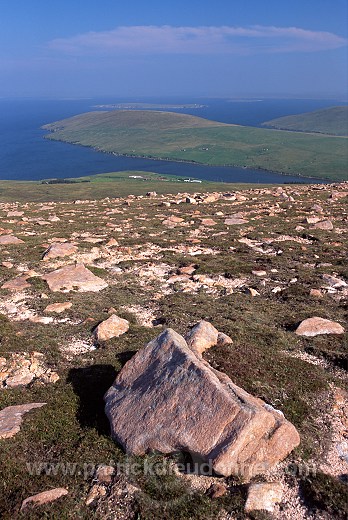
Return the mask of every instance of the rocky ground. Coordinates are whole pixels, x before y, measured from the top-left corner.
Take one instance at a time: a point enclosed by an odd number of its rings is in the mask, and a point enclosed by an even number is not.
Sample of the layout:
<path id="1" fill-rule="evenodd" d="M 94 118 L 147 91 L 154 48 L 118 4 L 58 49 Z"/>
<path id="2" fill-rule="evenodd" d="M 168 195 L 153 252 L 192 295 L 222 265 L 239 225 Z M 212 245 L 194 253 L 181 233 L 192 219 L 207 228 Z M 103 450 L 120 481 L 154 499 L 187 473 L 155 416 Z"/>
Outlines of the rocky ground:
<path id="1" fill-rule="evenodd" d="M 347 260 L 348 184 L 271 187 L 227 193 L 128 196 L 127 198 L 48 203 L 0 203 L 0 517 L 60 518 L 149 519 L 343 518 L 347 517 L 348 431 L 347 400 L 347 309 L 348 283 Z M 233 343 L 219 344 L 202 354 L 210 366 L 226 374 L 237 385 L 283 413 L 297 427 L 302 443 L 280 465 L 248 482 L 240 478 L 179 472 L 177 455 L 128 456 L 112 441 L 102 398 L 125 363 L 139 349 L 169 326 L 184 335 L 202 318 L 232 338 Z M 325 319 L 301 323 L 313 317 Z M 259 511 L 261 497 L 267 500 Z"/>

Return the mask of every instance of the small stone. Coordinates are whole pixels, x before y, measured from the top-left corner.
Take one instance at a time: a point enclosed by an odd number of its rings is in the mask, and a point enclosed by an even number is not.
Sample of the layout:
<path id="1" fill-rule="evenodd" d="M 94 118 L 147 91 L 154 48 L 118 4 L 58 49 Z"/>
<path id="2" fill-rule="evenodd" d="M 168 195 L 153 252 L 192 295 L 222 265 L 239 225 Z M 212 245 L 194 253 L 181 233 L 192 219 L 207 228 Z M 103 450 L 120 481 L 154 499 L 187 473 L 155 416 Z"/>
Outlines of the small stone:
<path id="1" fill-rule="evenodd" d="M 266 276 L 267 274 L 267 272 L 263 270 L 253 270 L 252 273 L 254 275 L 260 277 Z"/>
<path id="2" fill-rule="evenodd" d="M 253 288 L 248 288 L 247 287 L 246 292 L 249 294 L 253 297 L 259 296 L 261 294 L 258 291 Z"/>
<path id="3" fill-rule="evenodd" d="M 215 483 L 210 486 L 206 493 L 211 499 L 216 499 L 226 495 L 227 491 L 227 487 L 223 484 L 219 483 Z"/>
<path id="4" fill-rule="evenodd" d="M 86 501 L 85 500 L 86 505 L 90 505 L 94 502 L 99 498 L 106 495 L 106 487 L 100 484 L 94 484 L 91 488 L 87 496 Z"/>
<path id="5" fill-rule="evenodd" d="M 109 484 L 112 482 L 112 478 L 115 473 L 115 469 L 113 466 L 103 465 L 97 468 L 96 474 L 96 478 L 100 483 L 105 484 Z"/>
<path id="6" fill-rule="evenodd" d="M 208 218 L 205 218 L 201 219 L 201 223 L 204 227 L 205 226 L 209 227 L 217 225 L 217 222 L 212 219 Z"/>
<path id="7" fill-rule="evenodd" d="M 46 504 L 54 501 L 68 494 L 68 490 L 64 488 L 54 488 L 56 489 L 51 489 L 37 494 L 27 498 L 23 501 L 21 507 L 21 511 L 25 510 L 28 506 L 38 506 Z"/>
<path id="8" fill-rule="evenodd" d="M 196 268 L 192 263 L 191 265 L 187 266 L 180 267 L 178 270 L 179 274 L 184 274 L 191 275 L 195 272 Z"/>
<path id="9" fill-rule="evenodd" d="M 72 306 L 72 302 L 65 302 L 61 303 L 56 303 L 48 305 L 45 309 L 44 312 L 50 312 L 61 313 L 71 308 Z"/>
<path id="10" fill-rule="evenodd" d="M 297 335 L 311 337 L 319 335 L 328 334 L 342 334 L 345 332 L 343 327 L 339 323 L 319 317 L 313 317 L 305 320 L 300 323 L 295 332 Z"/>
<path id="11" fill-rule="evenodd" d="M 202 320 L 194 326 L 186 337 L 187 343 L 190 349 L 201 356 L 203 352 L 212 347 L 218 345 L 220 346 L 230 344 L 232 343 L 232 339 L 226 335 L 220 332 L 210 323 L 204 320 Z"/>
<path id="12" fill-rule="evenodd" d="M 269 512 L 273 511 L 276 504 L 281 502 L 283 494 L 283 485 L 280 483 L 260 483 L 258 484 L 251 484 L 248 489 L 248 493 L 247 500 L 245 506 L 245 511 L 264 510 Z"/>
<path id="13" fill-rule="evenodd" d="M 305 217 L 305 222 L 308 224 L 315 224 L 321 220 L 321 218 L 316 216 Z"/>
<path id="14" fill-rule="evenodd" d="M 129 328 L 129 322 L 126 320 L 121 318 L 116 315 L 111 315 L 110 317 L 98 325 L 93 333 L 98 341 L 106 341 L 114 337 L 118 337 L 127 332 Z"/>
<path id="15" fill-rule="evenodd" d="M 44 406 L 47 403 L 29 403 L 27 404 L 10 406 L 1 410 L 0 413 L 0 439 L 9 438 L 15 435 L 20 431 L 20 427 L 22 422 L 23 415 L 30 411 L 30 410 Z"/>
<path id="16" fill-rule="evenodd" d="M 11 376 L 6 379 L 6 386 L 12 388 L 20 386 L 25 386 L 32 382 L 35 376 L 28 368 L 24 367 L 25 368 L 21 368 L 14 372 Z"/>
<path id="17" fill-rule="evenodd" d="M 247 224 L 248 222 L 248 221 L 242 218 L 238 217 L 229 217 L 231 218 L 226 218 L 224 222 L 226 226 L 227 224 L 228 226 L 232 225 L 238 225 Z"/>
<path id="18" fill-rule="evenodd" d="M 14 266 L 15 265 L 11 262 L 3 261 L 2 264 L 2 266 L 8 268 L 8 269 L 12 269 Z"/>
<path id="19" fill-rule="evenodd" d="M 316 298 L 323 298 L 323 296 L 322 292 L 318 289 L 311 289 L 310 292 L 310 296 Z"/>
<path id="20" fill-rule="evenodd" d="M 108 247 L 112 247 L 120 245 L 119 244 L 117 240 L 113 238 L 112 238 L 107 242 L 106 246 Z"/>
<path id="21" fill-rule="evenodd" d="M 328 230 L 332 230 L 334 228 L 333 223 L 329 220 L 326 220 L 318 222 L 317 223 L 313 225 L 314 229 Z"/>

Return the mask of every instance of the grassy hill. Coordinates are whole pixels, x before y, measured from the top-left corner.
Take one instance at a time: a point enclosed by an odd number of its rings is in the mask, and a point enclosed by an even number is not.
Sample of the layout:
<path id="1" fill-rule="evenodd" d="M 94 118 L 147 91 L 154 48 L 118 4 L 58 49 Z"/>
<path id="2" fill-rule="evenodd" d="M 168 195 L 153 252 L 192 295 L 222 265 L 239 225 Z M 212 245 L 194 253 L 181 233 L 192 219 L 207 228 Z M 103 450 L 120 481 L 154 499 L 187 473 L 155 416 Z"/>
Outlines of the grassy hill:
<path id="1" fill-rule="evenodd" d="M 271 120 L 262 124 L 265 126 L 280 129 L 308 132 L 314 132 L 339 136 L 348 136 L 348 106 L 337 106 L 311 112 L 283 117 Z"/>
<path id="2" fill-rule="evenodd" d="M 92 147 L 101 151 L 133 156 L 196 162 L 209 165 L 228 165 L 252 168 L 258 168 L 290 174 L 340 180 L 347 180 L 347 150 L 348 142 L 343 138 L 302 134 L 225 124 L 189 115 L 154 111 L 112 111 L 110 112 L 90 112 L 43 126 L 51 133 L 46 138 Z"/>

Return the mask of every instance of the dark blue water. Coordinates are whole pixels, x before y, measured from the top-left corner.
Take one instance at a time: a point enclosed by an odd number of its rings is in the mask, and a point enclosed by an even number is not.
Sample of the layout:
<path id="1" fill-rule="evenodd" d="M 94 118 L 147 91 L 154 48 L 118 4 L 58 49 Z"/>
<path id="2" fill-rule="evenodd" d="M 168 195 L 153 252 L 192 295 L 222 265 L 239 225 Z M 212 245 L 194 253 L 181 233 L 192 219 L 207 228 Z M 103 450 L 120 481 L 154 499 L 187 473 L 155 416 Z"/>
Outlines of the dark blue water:
<path id="1" fill-rule="evenodd" d="M 245 125 L 258 126 L 264 121 L 285 115 L 303 112 L 345 103 L 329 100 L 267 100 L 247 102 L 207 99 L 186 99 L 148 99 L 144 100 L 132 99 L 39 100 L 10 100 L 0 99 L 0 180 L 33 180 L 74 177 L 114 171 L 131 170 L 153 171 L 157 173 L 178 175 L 200 179 L 230 182 L 277 183 L 299 181 L 297 176 L 285 176 L 275 173 L 239 168 L 202 166 L 197 164 L 119 157 L 95 151 L 89 148 L 45 140 L 41 125 L 95 109 L 93 105 L 126 102 L 196 103 L 208 105 L 199 109 L 175 110 L 214 120 Z M 312 180 L 301 178 L 301 182 Z"/>

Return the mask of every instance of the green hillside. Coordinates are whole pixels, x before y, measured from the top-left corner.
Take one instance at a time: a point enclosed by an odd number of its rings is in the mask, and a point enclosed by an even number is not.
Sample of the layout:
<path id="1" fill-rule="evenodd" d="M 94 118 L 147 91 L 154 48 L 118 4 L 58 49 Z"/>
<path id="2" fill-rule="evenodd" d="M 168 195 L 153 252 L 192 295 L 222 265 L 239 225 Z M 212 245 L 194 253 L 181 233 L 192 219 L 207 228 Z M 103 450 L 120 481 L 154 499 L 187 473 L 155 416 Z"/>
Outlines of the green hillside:
<path id="1" fill-rule="evenodd" d="M 339 136 L 348 136 L 348 106 L 338 106 L 301 114 L 288 116 L 275 119 L 263 123 L 264 126 L 280 129 L 308 132 L 314 132 Z"/>
<path id="2" fill-rule="evenodd" d="M 336 137 L 320 136 L 225 124 L 188 115 L 155 111 L 113 111 L 109 112 L 90 112 L 44 126 L 49 132 L 46 138 L 92 147 L 101 151 L 133 156 L 195 162 L 210 165 L 227 165 L 252 168 L 257 168 L 289 174 L 293 174 L 338 180 L 347 180 L 347 152 L 348 140 Z"/>

